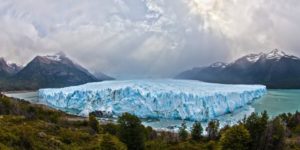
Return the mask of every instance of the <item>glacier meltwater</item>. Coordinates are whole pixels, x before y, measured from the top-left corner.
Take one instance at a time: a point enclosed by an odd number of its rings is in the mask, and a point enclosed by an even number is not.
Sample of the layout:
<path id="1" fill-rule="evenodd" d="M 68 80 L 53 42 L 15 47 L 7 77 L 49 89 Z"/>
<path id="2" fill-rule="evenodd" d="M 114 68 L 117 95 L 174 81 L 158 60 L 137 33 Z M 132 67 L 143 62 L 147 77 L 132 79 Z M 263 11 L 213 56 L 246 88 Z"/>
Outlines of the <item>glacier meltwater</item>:
<path id="1" fill-rule="evenodd" d="M 135 80 L 113 81 L 109 81 L 90 83 L 82 85 L 63 88 L 51 89 L 39 89 L 39 101 L 47 105 L 63 110 L 72 110 L 73 114 L 82 116 L 86 116 L 91 112 L 97 111 L 103 114 L 109 114 L 112 116 L 118 116 L 125 112 L 133 114 L 141 118 L 154 118 L 177 119 L 205 121 L 232 112 L 237 109 L 249 104 L 266 93 L 266 87 L 261 85 L 231 85 L 207 83 L 198 81 L 187 80 L 160 79 L 162 80 Z"/>

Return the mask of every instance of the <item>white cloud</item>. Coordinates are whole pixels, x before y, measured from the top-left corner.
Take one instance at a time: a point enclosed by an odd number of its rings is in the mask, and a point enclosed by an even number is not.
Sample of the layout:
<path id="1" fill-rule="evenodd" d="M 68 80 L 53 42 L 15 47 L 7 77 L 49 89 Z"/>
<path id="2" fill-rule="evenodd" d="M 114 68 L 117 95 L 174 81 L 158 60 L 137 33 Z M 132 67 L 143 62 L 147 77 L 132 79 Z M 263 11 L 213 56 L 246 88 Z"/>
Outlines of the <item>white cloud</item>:
<path id="1" fill-rule="evenodd" d="M 300 9 L 300 2 L 296 0 L 287 1 L 281 0 L 272 1 L 266 0 L 254 0 L 250 1 L 236 0 L 194 0 L 188 2 L 192 14 L 201 16 L 204 20 L 206 28 L 221 33 L 230 41 L 229 44 L 235 58 L 236 53 L 243 54 L 251 52 L 257 52 L 264 49 L 269 50 L 273 48 L 279 48 L 295 54 L 300 54 L 299 51 L 300 46 L 292 42 L 291 40 L 295 40 L 300 38 L 299 30 L 297 29 L 300 23 L 299 17 Z"/>
<path id="2" fill-rule="evenodd" d="M 94 71 L 101 71 L 121 78 L 140 77 L 152 77 L 171 76 L 183 70 L 194 66 L 205 65 L 217 61 L 230 60 L 246 53 L 277 48 L 284 49 L 291 53 L 300 55 L 298 41 L 300 34 L 298 28 L 300 21 L 300 2 L 296 0 L 285 1 L 281 0 L 272 1 L 266 0 L 254 0 L 250 1 L 238 0 L 134 0 L 127 1 L 123 0 L 99 0 L 80 1 L 66 0 L 62 1 L 54 0 L 0 0 L 0 51 L 2 56 L 22 64 L 26 63 L 37 54 L 53 53 L 59 51 L 63 51 L 80 63 Z"/>

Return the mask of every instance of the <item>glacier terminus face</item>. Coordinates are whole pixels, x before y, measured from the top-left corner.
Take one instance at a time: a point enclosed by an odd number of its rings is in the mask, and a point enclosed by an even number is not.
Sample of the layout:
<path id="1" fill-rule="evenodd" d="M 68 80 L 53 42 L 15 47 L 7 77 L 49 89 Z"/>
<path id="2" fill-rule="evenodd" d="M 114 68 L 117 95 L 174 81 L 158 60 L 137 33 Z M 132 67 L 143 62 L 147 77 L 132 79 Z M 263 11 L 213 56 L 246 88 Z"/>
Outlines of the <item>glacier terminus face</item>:
<path id="1" fill-rule="evenodd" d="M 208 83 L 198 81 L 188 80 L 159 79 L 155 80 L 137 80 L 109 81 L 90 83 L 82 85 L 63 88 L 51 89 L 39 89 L 39 100 L 40 102 L 58 109 L 65 110 L 72 110 L 73 114 L 82 116 L 86 116 L 91 112 L 97 111 L 114 116 L 119 116 L 123 113 L 127 112 L 135 115 L 141 118 L 152 118 L 175 119 L 204 121 L 215 118 L 234 111 L 249 104 L 266 93 L 266 87 L 262 85 L 231 85 Z"/>

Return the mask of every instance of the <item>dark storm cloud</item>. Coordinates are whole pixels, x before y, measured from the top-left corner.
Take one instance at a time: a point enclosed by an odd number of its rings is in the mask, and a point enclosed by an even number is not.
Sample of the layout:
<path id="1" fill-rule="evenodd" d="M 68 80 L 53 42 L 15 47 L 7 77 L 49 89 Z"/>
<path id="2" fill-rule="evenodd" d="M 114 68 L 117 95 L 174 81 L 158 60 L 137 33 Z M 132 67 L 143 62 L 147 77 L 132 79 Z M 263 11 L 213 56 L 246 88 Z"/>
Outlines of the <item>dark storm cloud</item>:
<path id="1" fill-rule="evenodd" d="M 50 54 L 62 51 L 81 64 L 93 71 L 101 71 L 122 78 L 151 77 L 166 77 L 171 76 L 183 70 L 197 66 L 206 65 L 216 61 L 228 61 L 241 55 L 252 52 L 266 51 L 275 48 L 279 48 L 291 53 L 300 55 L 298 41 L 300 34 L 298 27 L 300 23 L 300 3 L 296 0 L 287 1 L 279 0 L 274 1 L 262 0 L 243 1 L 239 0 L 155 0 L 132 0 L 128 1 L 122 0 L 101 0 L 79 1 L 67 0 L 63 1 L 53 0 L 0 0 L 0 49 L 1 55 L 11 61 L 21 64 L 25 64 L 36 55 Z"/>

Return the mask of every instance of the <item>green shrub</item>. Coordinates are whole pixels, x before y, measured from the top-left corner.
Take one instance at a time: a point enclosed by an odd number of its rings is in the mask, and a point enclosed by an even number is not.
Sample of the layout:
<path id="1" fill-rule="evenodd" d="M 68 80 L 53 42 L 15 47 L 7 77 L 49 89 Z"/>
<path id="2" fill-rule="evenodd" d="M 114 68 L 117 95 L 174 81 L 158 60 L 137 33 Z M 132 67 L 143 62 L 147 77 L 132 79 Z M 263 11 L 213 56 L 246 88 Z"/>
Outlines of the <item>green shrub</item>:
<path id="1" fill-rule="evenodd" d="M 101 129 L 102 128 L 104 133 L 108 133 L 112 135 L 117 135 L 118 129 L 118 125 L 112 123 L 108 123 L 104 125 L 101 125 Z"/>
<path id="2" fill-rule="evenodd" d="M 5 145 L 1 143 L 0 144 L 0 150 L 12 150 L 10 148 Z"/>
<path id="3" fill-rule="evenodd" d="M 164 150 L 168 148 L 169 146 L 168 144 L 163 141 L 159 139 L 157 139 L 155 140 L 146 142 L 145 146 L 147 150 Z"/>
<path id="4" fill-rule="evenodd" d="M 180 129 L 179 130 L 179 134 L 178 132 L 179 136 L 179 137 L 181 141 L 185 141 L 188 137 L 188 133 L 186 129 L 187 127 L 185 122 L 184 121 L 181 125 Z"/>
<path id="5" fill-rule="evenodd" d="M 219 127 L 220 125 L 219 120 L 211 120 L 208 124 L 208 125 L 206 129 L 208 135 L 208 139 L 211 140 L 217 140 L 217 139 L 219 136 Z"/>
<path id="6" fill-rule="evenodd" d="M 102 136 L 102 139 L 100 143 L 100 149 L 103 150 L 126 150 L 127 148 L 125 144 L 121 142 L 115 137 L 109 134 L 106 134 Z"/>
<path id="7" fill-rule="evenodd" d="M 282 121 L 279 117 L 276 117 L 274 120 L 270 121 L 267 125 L 267 127 L 262 137 L 262 141 L 263 145 L 261 145 L 260 149 L 280 150 L 283 150 L 285 145 L 285 127 Z"/>
<path id="8" fill-rule="evenodd" d="M 230 128 L 222 135 L 221 140 L 222 149 L 225 150 L 246 150 L 250 149 L 249 144 L 251 140 L 250 134 L 248 130 L 246 129 L 244 125 L 236 125 Z"/>
<path id="9" fill-rule="evenodd" d="M 99 123 L 95 116 L 93 115 L 89 115 L 89 123 L 88 123 L 91 128 L 95 133 L 99 133 L 100 132 L 100 128 Z"/>
<path id="10" fill-rule="evenodd" d="M 144 127 L 143 127 L 139 118 L 135 116 L 128 113 L 124 113 L 123 115 L 118 118 L 119 130 L 119 132 L 118 132 L 120 140 L 125 143 L 130 150 L 141 150 L 145 149 L 145 138 Z"/>
<path id="11" fill-rule="evenodd" d="M 251 145 L 251 149 L 257 149 L 260 147 L 264 145 L 264 144 L 261 140 L 261 138 L 263 135 L 266 129 L 268 121 L 268 117 L 269 118 L 266 112 L 264 112 L 260 115 L 256 114 L 257 113 L 253 113 L 247 118 L 246 118 L 244 122 L 245 126 L 249 132 L 252 140 L 250 144 Z"/>
<path id="12" fill-rule="evenodd" d="M 193 125 L 192 129 L 191 134 L 193 140 L 200 140 L 202 136 L 203 130 L 203 128 L 200 122 L 195 122 Z"/>

